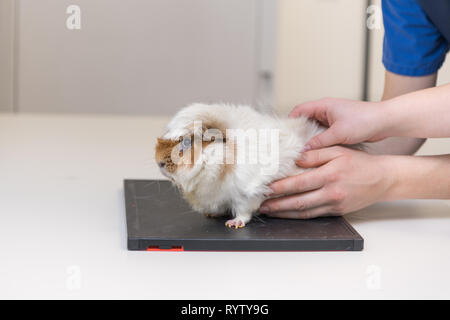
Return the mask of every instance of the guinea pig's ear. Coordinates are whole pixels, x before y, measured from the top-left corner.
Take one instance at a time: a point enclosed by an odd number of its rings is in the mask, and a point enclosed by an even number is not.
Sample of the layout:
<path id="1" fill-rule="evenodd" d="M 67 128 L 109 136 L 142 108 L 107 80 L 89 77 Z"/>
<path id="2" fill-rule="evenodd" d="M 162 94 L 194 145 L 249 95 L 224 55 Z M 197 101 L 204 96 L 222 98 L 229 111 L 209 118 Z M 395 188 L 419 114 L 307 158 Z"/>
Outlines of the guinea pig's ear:
<path id="1" fill-rule="evenodd" d="M 220 125 L 219 123 L 203 122 L 201 127 L 201 131 L 202 141 L 209 142 L 226 142 L 226 129 L 225 127 Z"/>
<path id="2" fill-rule="evenodd" d="M 225 143 L 226 141 L 226 132 L 221 130 L 217 128 L 206 128 L 203 134 L 203 141 L 210 142 L 221 142 Z"/>

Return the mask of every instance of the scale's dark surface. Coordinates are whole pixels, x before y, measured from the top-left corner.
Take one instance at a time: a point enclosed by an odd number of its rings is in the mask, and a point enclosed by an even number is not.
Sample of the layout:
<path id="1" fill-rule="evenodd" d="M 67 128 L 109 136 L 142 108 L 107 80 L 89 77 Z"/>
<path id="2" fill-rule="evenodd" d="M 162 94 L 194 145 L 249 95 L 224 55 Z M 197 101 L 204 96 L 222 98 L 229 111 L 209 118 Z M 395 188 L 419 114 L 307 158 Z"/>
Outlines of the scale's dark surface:
<path id="1" fill-rule="evenodd" d="M 208 218 L 192 210 L 182 197 L 179 192 L 169 181 L 161 180 L 124 180 L 124 187 L 125 192 L 128 240 L 128 250 L 169 251 L 359 251 L 363 249 L 363 239 L 343 217 L 330 217 L 307 220 L 275 219 L 262 216 L 253 219 L 246 227 L 239 229 L 231 229 L 225 226 L 226 217 L 220 218 Z"/>

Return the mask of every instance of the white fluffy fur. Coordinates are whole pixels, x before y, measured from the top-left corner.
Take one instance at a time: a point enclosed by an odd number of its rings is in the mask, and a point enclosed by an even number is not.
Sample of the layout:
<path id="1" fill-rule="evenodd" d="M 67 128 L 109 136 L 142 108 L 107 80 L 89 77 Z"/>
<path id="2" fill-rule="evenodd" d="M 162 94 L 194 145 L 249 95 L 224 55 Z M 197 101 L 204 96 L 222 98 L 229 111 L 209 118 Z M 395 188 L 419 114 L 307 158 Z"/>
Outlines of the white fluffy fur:
<path id="1" fill-rule="evenodd" d="M 268 184 L 281 178 L 294 175 L 303 171 L 294 162 L 301 152 L 306 142 L 323 130 L 314 122 L 303 117 L 293 119 L 283 118 L 261 113 L 246 105 L 204 104 L 192 104 L 178 112 L 168 125 L 168 131 L 162 138 L 175 140 L 187 134 L 191 134 L 193 122 L 200 120 L 207 123 L 211 120 L 228 129 L 279 129 L 279 167 L 272 175 L 261 174 L 262 164 L 234 164 L 233 168 L 223 179 L 219 179 L 223 164 L 206 164 L 207 159 L 213 156 L 218 149 L 224 146 L 220 143 L 212 143 L 202 150 L 202 154 L 192 168 L 180 168 L 170 177 L 181 189 L 195 210 L 214 215 L 220 215 L 228 210 L 232 212 L 234 219 L 227 221 L 228 226 L 242 227 L 250 220 L 261 204 L 266 198 L 263 194 L 268 192 Z M 237 144 L 236 155 L 246 146 Z"/>

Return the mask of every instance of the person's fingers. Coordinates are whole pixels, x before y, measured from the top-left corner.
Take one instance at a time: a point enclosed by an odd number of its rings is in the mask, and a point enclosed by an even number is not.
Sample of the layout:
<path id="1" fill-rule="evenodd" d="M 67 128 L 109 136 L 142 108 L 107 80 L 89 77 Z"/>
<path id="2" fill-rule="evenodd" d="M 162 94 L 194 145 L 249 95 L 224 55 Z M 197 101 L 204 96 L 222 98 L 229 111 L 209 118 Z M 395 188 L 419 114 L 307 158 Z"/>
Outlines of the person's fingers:
<path id="1" fill-rule="evenodd" d="M 325 184 L 326 180 L 326 174 L 323 170 L 319 169 L 314 169 L 316 170 L 307 171 L 297 175 L 289 177 L 276 181 L 269 185 L 272 192 L 265 195 L 269 196 L 282 195 L 286 195 L 300 193 L 317 189 L 321 187 Z"/>
<path id="2" fill-rule="evenodd" d="M 309 118 L 313 118 L 323 124 L 327 124 L 327 108 L 328 106 L 327 99 L 322 99 L 320 100 L 308 102 L 298 105 L 289 113 L 288 117 L 295 118 L 301 116 L 305 116 Z"/>
<path id="3" fill-rule="evenodd" d="M 329 162 L 345 153 L 348 150 L 343 147 L 337 146 L 330 147 L 316 150 L 312 150 L 305 152 L 304 151 L 296 161 L 297 165 L 302 168 L 313 168 L 321 166 L 324 164 Z"/>
<path id="4" fill-rule="evenodd" d="M 295 210 L 298 211 L 302 211 L 320 206 L 325 204 L 328 200 L 325 196 L 324 192 L 321 189 L 313 191 L 294 195 L 289 196 L 285 196 L 264 201 L 261 206 L 259 211 L 262 213 L 266 213 L 275 212 Z"/>
<path id="5" fill-rule="evenodd" d="M 319 101 L 311 101 L 295 106 L 293 109 L 289 114 L 288 117 L 295 118 L 300 116 L 301 115 L 308 117 L 312 117 L 314 114 L 315 110 L 321 106 L 318 102 Z"/>
<path id="6" fill-rule="evenodd" d="M 336 130 L 332 125 L 331 127 L 327 129 L 323 132 L 315 136 L 307 142 L 307 143 L 304 148 L 305 152 L 306 151 L 313 149 L 318 149 L 338 144 L 342 144 L 344 141 L 336 134 Z"/>
<path id="7" fill-rule="evenodd" d="M 293 211 L 277 212 L 273 212 L 266 214 L 268 216 L 274 218 L 297 219 L 310 219 L 319 217 L 324 216 L 333 216 L 336 214 L 331 213 L 332 208 L 328 206 L 321 206 L 319 207 L 310 209 L 302 211 Z"/>

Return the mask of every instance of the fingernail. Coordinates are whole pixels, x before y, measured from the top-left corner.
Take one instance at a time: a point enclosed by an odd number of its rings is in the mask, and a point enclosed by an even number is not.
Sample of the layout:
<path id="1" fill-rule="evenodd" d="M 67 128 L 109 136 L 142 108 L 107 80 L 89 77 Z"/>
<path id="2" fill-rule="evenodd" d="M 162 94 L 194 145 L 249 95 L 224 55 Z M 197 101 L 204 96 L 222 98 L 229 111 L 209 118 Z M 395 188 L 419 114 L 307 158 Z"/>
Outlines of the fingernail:
<path id="1" fill-rule="evenodd" d="M 263 194 L 266 198 L 267 197 L 273 194 L 274 193 L 273 190 L 270 189 L 269 191 Z"/>
<path id="2" fill-rule="evenodd" d="M 302 152 L 299 156 L 299 160 L 303 161 L 306 160 L 306 156 L 305 152 Z"/>
<path id="3" fill-rule="evenodd" d="M 268 213 L 270 211 L 268 207 L 266 206 L 264 206 L 260 208 L 259 211 L 263 213 Z"/>
<path id="4" fill-rule="evenodd" d="M 308 144 L 306 144 L 303 149 L 303 152 L 307 152 L 307 151 L 311 150 L 311 146 Z"/>

